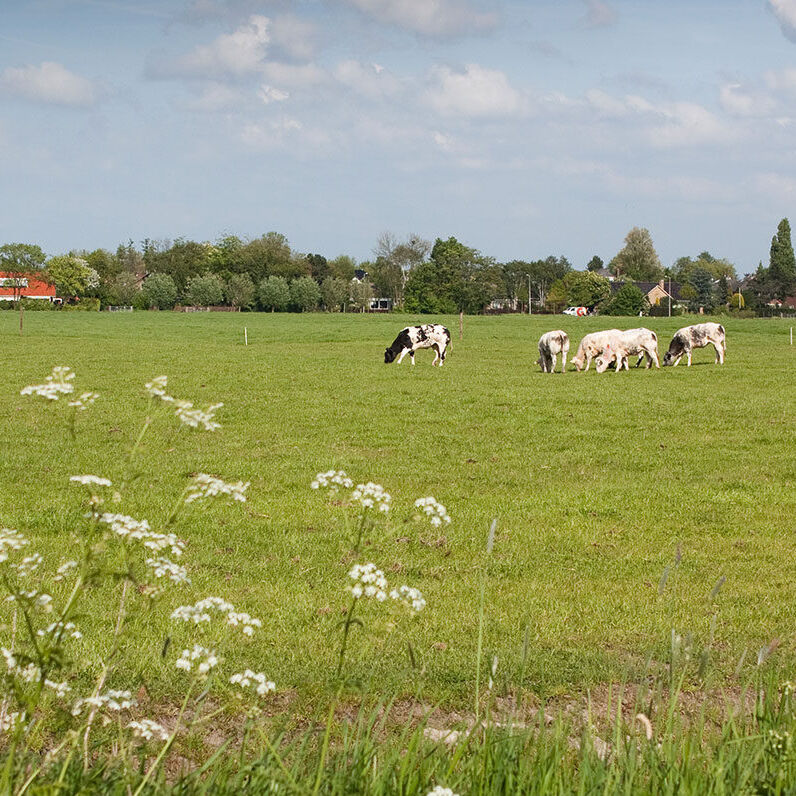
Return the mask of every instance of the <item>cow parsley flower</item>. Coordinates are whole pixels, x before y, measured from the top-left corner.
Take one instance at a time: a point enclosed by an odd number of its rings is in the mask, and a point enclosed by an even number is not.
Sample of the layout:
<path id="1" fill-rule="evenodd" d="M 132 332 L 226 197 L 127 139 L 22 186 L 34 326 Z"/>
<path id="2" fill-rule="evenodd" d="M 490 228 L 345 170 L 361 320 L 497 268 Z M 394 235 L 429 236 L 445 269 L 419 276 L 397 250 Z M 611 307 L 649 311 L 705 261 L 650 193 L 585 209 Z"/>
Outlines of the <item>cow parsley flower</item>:
<path id="1" fill-rule="evenodd" d="M 353 482 L 343 470 L 330 470 L 329 471 L 317 474 L 314 480 L 311 482 L 310 487 L 316 490 L 321 488 L 328 489 L 331 494 L 336 494 L 340 487 L 348 489 L 353 488 Z"/>
<path id="2" fill-rule="evenodd" d="M 168 548 L 174 556 L 181 556 L 184 550 L 184 542 L 173 533 L 163 534 L 151 531 L 147 520 L 138 521 L 126 515 L 109 513 L 105 512 L 99 517 L 99 521 L 109 526 L 114 533 L 123 538 L 141 542 L 146 548 L 157 553 Z"/>
<path id="3" fill-rule="evenodd" d="M 190 427 L 195 428 L 203 427 L 207 431 L 213 431 L 220 428 L 220 424 L 214 420 L 215 412 L 224 405 L 221 403 L 211 404 L 206 410 L 202 410 L 195 408 L 192 402 L 181 400 L 175 400 L 175 414 L 182 423 Z"/>
<path id="4" fill-rule="evenodd" d="M 218 659 L 215 653 L 200 645 L 196 644 L 192 650 L 184 649 L 180 657 L 175 663 L 176 668 L 188 672 L 192 672 L 195 665 L 197 674 L 201 677 L 206 677 L 210 670 L 218 664 Z"/>
<path id="5" fill-rule="evenodd" d="M 77 561 L 69 560 L 60 565 L 57 570 L 56 574 L 53 578 L 54 581 L 60 581 L 64 579 L 70 572 L 78 566 Z"/>
<path id="6" fill-rule="evenodd" d="M 4 733 L 8 733 L 15 729 L 19 724 L 24 723 L 27 714 L 23 711 L 21 712 L 13 712 L 9 714 L 3 713 L 0 717 L 0 732 Z"/>
<path id="7" fill-rule="evenodd" d="M 452 789 L 437 785 L 426 795 L 429 796 L 458 796 L 458 794 L 455 794 Z"/>
<path id="8" fill-rule="evenodd" d="M 443 523 L 448 524 L 451 522 L 450 518 L 444 505 L 438 502 L 432 495 L 428 497 L 422 498 L 415 501 L 414 505 L 424 513 L 429 520 L 432 526 L 437 527 L 441 526 Z"/>
<path id="9" fill-rule="evenodd" d="M 243 673 L 238 673 L 233 675 L 229 678 L 229 682 L 239 686 L 244 690 L 252 687 L 256 692 L 258 696 L 265 696 L 269 693 L 275 691 L 276 687 L 274 682 L 268 681 L 264 673 L 256 673 L 247 668 Z"/>
<path id="10" fill-rule="evenodd" d="M 151 397 L 172 400 L 170 396 L 168 396 L 165 389 L 168 381 L 168 377 L 164 375 L 164 376 L 155 377 L 149 382 L 145 384 L 145 389 Z"/>
<path id="11" fill-rule="evenodd" d="M 23 537 L 18 531 L 4 528 L 0 530 L 0 563 L 4 562 L 8 559 L 9 551 L 17 551 L 29 544 L 28 540 Z"/>
<path id="12" fill-rule="evenodd" d="M 72 708 L 72 716 L 78 716 L 86 707 L 115 712 L 119 712 L 130 708 L 137 704 L 136 700 L 132 695 L 130 691 L 124 690 L 109 690 L 104 694 L 93 697 L 88 697 L 76 700 Z"/>
<path id="13" fill-rule="evenodd" d="M 228 625 L 234 627 L 240 627 L 244 635 L 252 636 L 255 628 L 261 627 L 262 623 L 260 619 L 255 618 L 244 612 L 237 612 L 234 605 L 221 598 L 215 597 L 208 597 L 191 606 L 180 606 L 171 613 L 171 619 L 192 623 L 196 625 L 211 621 L 211 612 L 216 612 L 225 616 L 225 620 Z"/>
<path id="14" fill-rule="evenodd" d="M 17 565 L 12 565 L 19 577 L 24 578 L 36 571 L 43 562 L 42 555 L 35 553 L 30 556 L 25 557 Z"/>
<path id="15" fill-rule="evenodd" d="M 112 482 L 106 478 L 93 475 L 76 475 L 70 477 L 70 481 L 84 485 L 89 487 L 94 486 L 100 486 L 107 487 L 112 486 Z"/>
<path id="16" fill-rule="evenodd" d="M 153 569 L 153 573 L 156 578 L 166 577 L 171 581 L 178 584 L 190 583 L 187 571 L 184 567 L 173 562 L 163 556 L 156 558 L 148 558 L 145 563 Z"/>
<path id="17" fill-rule="evenodd" d="M 388 584 L 383 572 L 372 563 L 354 565 L 347 575 L 355 582 L 349 588 L 354 598 L 358 599 L 362 597 L 373 598 L 380 602 L 386 601 Z"/>
<path id="18" fill-rule="evenodd" d="M 74 386 L 70 382 L 76 377 L 69 366 L 54 366 L 51 376 L 47 376 L 44 384 L 27 386 L 20 391 L 20 395 L 37 395 L 50 400 L 58 400 L 60 395 L 69 394 L 74 391 Z"/>
<path id="19" fill-rule="evenodd" d="M 45 686 L 55 691 L 57 698 L 64 698 L 67 693 L 71 691 L 71 687 L 65 681 L 59 683 L 45 678 L 44 683 Z"/>
<path id="20" fill-rule="evenodd" d="M 93 392 L 84 392 L 79 397 L 68 404 L 71 407 L 75 407 L 77 411 L 83 411 L 87 410 L 89 406 L 93 404 L 96 399 L 99 395 Z"/>
<path id="21" fill-rule="evenodd" d="M 390 591 L 390 598 L 394 600 L 398 600 L 402 602 L 414 612 L 419 612 L 426 606 L 426 602 L 421 593 L 418 589 L 403 584 L 399 589 Z"/>
<path id="22" fill-rule="evenodd" d="M 245 490 L 250 486 L 250 482 L 242 482 L 228 483 L 216 477 L 203 473 L 199 473 L 194 478 L 194 482 L 190 487 L 185 499 L 186 504 L 199 499 L 221 495 L 228 495 L 238 502 L 246 502 Z"/>
<path id="23" fill-rule="evenodd" d="M 147 741 L 156 738 L 161 741 L 166 741 L 170 737 L 168 732 L 161 724 L 149 719 L 142 719 L 138 721 L 132 721 L 128 723 L 127 728 L 132 730 L 135 737 L 140 738 Z"/>
<path id="24" fill-rule="evenodd" d="M 390 510 L 391 495 L 385 491 L 382 486 L 369 481 L 367 484 L 359 484 L 352 493 L 352 500 L 359 503 L 364 509 L 377 508 L 378 511 L 386 513 Z"/>
<path id="25" fill-rule="evenodd" d="M 59 621 L 50 624 L 47 628 L 41 629 L 36 632 L 39 637 L 51 636 L 54 637 L 59 636 L 63 638 L 81 639 L 84 635 L 79 631 L 74 623 L 70 621 L 65 623 Z"/>

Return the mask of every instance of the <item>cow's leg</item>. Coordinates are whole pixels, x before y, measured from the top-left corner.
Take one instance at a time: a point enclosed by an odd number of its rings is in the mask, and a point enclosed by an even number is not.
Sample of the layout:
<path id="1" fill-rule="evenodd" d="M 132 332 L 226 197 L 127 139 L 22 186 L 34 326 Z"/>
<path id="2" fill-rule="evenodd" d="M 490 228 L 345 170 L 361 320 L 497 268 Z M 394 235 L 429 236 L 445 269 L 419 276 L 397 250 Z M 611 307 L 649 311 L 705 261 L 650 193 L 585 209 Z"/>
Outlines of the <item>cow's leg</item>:
<path id="1" fill-rule="evenodd" d="M 651 361 L 654 361 L 655 365 L 657 369 L 660 369 L 660 364 L 657 352 L 654 348 L 651 353 Z"/>
<path id="2" fill-rule="evenodd" d="M 436 365 L 439 360 L 440 360 L 440 355 L 439 348 L 436 343 L 432 347 L 435 353 L 435 357 L 433 361 L 432 362 L 432 366 Z"/>
<path id="3" fill-rule="evenodd" d="M 410 350 L 409 353 L 411 361 L 412 366 L 416 365 L 415 364 L 415 358 L 414 354 L 415 354 L 414 350 Z"/>
<path id="4" fill-rule="evenodd" d="M 643 360 L 644 360 L 645 356 L 644 352 L 642 352 L 638 357 L 637 362 L 635 367 L 638 368 Z M 647 364 L 646 367 L 649 367 L 649 364 Z"/>
<path id="5" fill-rule="evenodd" d="M 566 350 L 562 350 L 561 354 L 562 358 L 561 365 L 561 371 L 563 374 L 566 370 L 567 351 Z"/>
<path id="6" fill-rule="evenodd" d="M 678 365 L 682 357 L 682 352 L 675 360 L 672 366 L 675 367 Z"/>
<path id="7" fill-rule="evenodd" d="M 444 363 L 446 356 L 446 348 L 447 348 L 446 344 L 441 344 L 439 349 L 440 357 L 440 361 L 439 366 L 441 367 Z"/>
<path id="8" fill-rule="evenodd" d="M 724 364 L 724 353 L 723 346 L 719 343 L 713 343 L 716 353 L 715 364 Z"/>
<path id="9" fill-rule="evenodd" d="M 591 357 L 588 353 L 586 356 L 586 366 L 584 370 L 584 372 L 588 372 L 591 361 Z"/>
<path id="10" fill-rule="evenodd" d="M 405 356 L 408 352 L 409 353 L 410 349 L 404 348 L 399 356 L 397 360 L 397 364 L 400 364 L 402 360 Z"/>
<path id="11" fill-rule="evenodd" d="M 690 367 L 692 363 L 692 349 L 688 348 L 686 352 L 687 360 L 687 366 Z"/>

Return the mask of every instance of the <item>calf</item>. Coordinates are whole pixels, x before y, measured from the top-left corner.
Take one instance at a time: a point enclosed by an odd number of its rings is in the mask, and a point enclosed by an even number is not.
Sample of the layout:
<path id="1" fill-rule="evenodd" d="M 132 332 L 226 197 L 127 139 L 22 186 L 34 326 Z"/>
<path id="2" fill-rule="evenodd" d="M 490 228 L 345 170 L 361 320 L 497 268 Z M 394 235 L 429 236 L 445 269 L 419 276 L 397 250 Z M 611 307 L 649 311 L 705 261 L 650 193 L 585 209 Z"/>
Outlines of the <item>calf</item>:
<path id="1" fill-rule="evenodd" d="M 390 363 L 397 358 L 399 364 L 408 352 L 413 366 L 415 364 L 414 353 L 417 349 L 433 348 L 436 354 L 432 364 L 442 366 L 445 360 L 447 347 L 450 343 L 451 337 L 448 329 L 441 324 L 425 324 L 427 325 L 412 326 L 404 328 L 385 352 L 384 361 Z"/>
<path id="2" fill-rule="evenodd" d="M 629 369 L 629 357 L 638 355 L 637 367 L 646 357 L 646 368 L 650 367 L 653 361 L 656 367 L 660 368 L 657 350 L 657 336 L 652 330 L 641 327 L 619 332 L 618 340 L 607 345 L 595 362 L 595 366 L 598 373 L 604 372 L 612 361 L 616 361 L 616 373 L 623 368 Z"/>
<path id="3" fill-rule="evenodd" d="M 585 370 L 588 371 L 591 360 L 599 355 L 607 345 L 613 342 L 616 344 L 620 333 L 618 329 L 612 329 L 599 332 L 596 332 L 585 335 L 580 342 L 576 354 L 571 361 L 579 372 L 582 369 L 585 361 Z"/>
<path id="4" fill-rule="evenodd" d="M 555 330 L 543 334 L 539 341 L 538 346 L 540 356 L 537 362 L 541 367 L 543 372 L 553 373 L 555 371 L 557 354 L 561 354 L 562 358 L 561 365 L 561 373 L 565 372 L 567 355 L 570 345 L 568 336 L 563 330 Z"/>
<path id="5" fill-rule="evenodd" d="M 713 345 L 716 353 L 715 363 L 724 364 L 726 348 L 725 330 L 721 324 L 709 322 L 681 328 L 675 334 L 666 353 L 663 358 L 663 366 L 676 366 L 684 354 L 687 358 L 687 365 L 691 366 L 692 349 Z"/>

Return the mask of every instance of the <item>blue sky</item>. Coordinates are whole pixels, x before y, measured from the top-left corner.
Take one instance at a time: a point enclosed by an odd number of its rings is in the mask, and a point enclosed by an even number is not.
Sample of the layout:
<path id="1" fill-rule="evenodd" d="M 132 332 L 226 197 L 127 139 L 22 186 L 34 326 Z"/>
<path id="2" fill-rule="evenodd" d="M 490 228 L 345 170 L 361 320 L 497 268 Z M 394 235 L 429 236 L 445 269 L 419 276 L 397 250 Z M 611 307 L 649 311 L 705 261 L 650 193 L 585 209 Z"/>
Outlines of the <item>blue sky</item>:
<path id="1" fill-rule="evenodd" d="M 456 238 L 500 260 L 565 255 L 579 269 L 595 254 L 609 261 L 634 225 L 648 228 L 664 265 L 704 250 L 734 262 L 741 274 L 767 262 L 770 242 L 780 218 L 793 216 L 796 191 L 796 0 L 555 0 L 25 0 L 0 0 L 0 242 L 37 242 L 50 254 L 150 238 L 212 240 L 229 233 L 251 238 L 272 230 L 284 233 L 295 250 L 368 259 L 380 233 Z"/>

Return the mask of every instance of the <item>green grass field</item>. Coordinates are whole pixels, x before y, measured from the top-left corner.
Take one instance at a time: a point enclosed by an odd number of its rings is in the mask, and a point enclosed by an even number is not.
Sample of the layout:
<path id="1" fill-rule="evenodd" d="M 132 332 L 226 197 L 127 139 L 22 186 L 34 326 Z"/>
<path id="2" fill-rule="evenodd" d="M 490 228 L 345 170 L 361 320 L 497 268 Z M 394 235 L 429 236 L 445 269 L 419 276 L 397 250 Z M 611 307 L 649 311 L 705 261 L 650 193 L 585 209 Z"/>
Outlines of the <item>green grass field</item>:
<path id="1" fill-rule="evenodd" d="M 0 387 L 0 525 L 26 532 L 53 569 L 73 548 L 71 536 L 85 507 L 69 475 L 91 473 L 117 481 L 148 408 L 143 383 L 167 373 L 171 392 L 202 406 L 223 400 L 216 433 L 195 433 L 162 412 L 143 442 L 139 476 L 116 510 L 159 524 L 194 471 L 209 472 L 228 481 L 251 480 L 246 504 L 198 504 L 180 524 L 192 585 L 168 593 L 150 610 L 143 599 L 130 606 L 130 635 L 112 676 L 119 682 L 141 684 L 166 701 L 176 692 L 174 662 L 160 656 L 167 635 L 179 649 L 192 637 L 167 619 L 173 607 L 210 595 L 224 596 L 265 624 L 251 640 L 232 635 L 224 652 L 229 672 L 246 666 L 267 672 L 280 691 L 311 701 L 331 695 L 351 556 L 344 509 L 308 487 L 317 471 L 342 468 L 357 482 L 376 481 L 393 495 L 393 510 L 369 532 L 362 559 L 375 562 L 393 583 L 419 587 L 429 605 L 414 618 L 381 605 L 361 605 L 362 628 L 353 627 L 346 669 L 352 679 L 381 694 L 412 694 L 422 685 L 424 699 L 455 705 L 471 699 L 475 676 L 480 572 L 486 567 L 484 667 L 497 655 L 497 689 L 521 687 L 541 697 L 623 678 L 646 663 L 665 660 L 672 628 L 704 648 L 715 615 L 712 670 L 719 681 L 731 676 L 745 649 L 747 668 L 772 637 L 782 640 L 777 655 L 789 664 L 796 650 L 796 586 L 793 533 L 796 528 L 796 347 L 789 346 L 787 320 L 727 320 L 727 364 L 714 367 L 712 348 L 696 351 L 692 368 L 544 375 L 535 364 L 539 335 L 561 327 L 572 337 L 572 355 L 583 332 L 638 324 L 638 319 L 545 317 L 467 317 L 463 342 L 458 340 L 458 318 L 442 318 L 454 336 L 445 368 L 431 368 L 431 352 L 417 353 L 418 366 L 383 364 L 383 351 L 402 326 L 432 318 L 311 314 L 27 314 L 22 338 L 15 313 L 0 314 L 6 377 Z M 22 386 L 41 382 L 54 365 L 70 365 L 77 374 L 75 391 L 94 390 L 102 397 L 78 418 L 76 442 L 69 436 L 65 403 L 20 396 Z M 73 650 L 83 666 L 95 674 L 115 621 L 118 595 L 101 589 L 91 594 L 82 623 L 89 631 Z M 432 494 L 447 506 L 453 523 L 439 530 L 412 520 L 414 499 Z M 665 350 L 672 333 L 690 320 L 646 318 Z M 491 519 L 499 519 L 492 557 L 483 552 Z M 660 579 L 680 547 L 682 560 L 659 594 Z M 727 578 L 717 596 L 710 593 L 720 576 Z"/>

